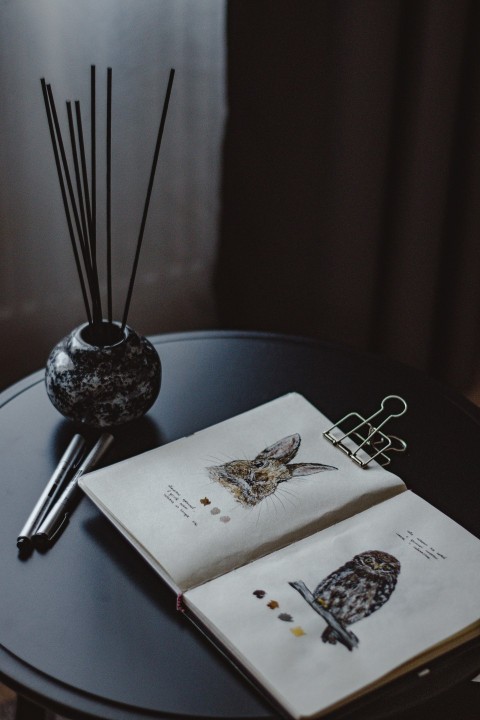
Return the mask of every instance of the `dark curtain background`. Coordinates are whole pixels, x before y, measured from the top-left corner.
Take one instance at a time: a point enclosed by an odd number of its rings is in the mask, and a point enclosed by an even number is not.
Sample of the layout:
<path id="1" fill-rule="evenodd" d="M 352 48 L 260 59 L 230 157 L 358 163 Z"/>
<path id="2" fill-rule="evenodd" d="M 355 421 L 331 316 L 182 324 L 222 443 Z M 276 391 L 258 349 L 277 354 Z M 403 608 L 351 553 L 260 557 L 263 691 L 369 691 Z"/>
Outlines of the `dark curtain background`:
<path id="1" fill-rule="evenodd" d="M 227 17 L 228 113 L 224 147 L 222 214 L 216 285 L 220 322 L 225 327 L 258 329 L 306 335 L 380 353 L 418 367 L 461 390 L 469 387 L 479 363 L 480 315 L 480 55 L 480 4 L 475 0 L 229 0 Z"/>

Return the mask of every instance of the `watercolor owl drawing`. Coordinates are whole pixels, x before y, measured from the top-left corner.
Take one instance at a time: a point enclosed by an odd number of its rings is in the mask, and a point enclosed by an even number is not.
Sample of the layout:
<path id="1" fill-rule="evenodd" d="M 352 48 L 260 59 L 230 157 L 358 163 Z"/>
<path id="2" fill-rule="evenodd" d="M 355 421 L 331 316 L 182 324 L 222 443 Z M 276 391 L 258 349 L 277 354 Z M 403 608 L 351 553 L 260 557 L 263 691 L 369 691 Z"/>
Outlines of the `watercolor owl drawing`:
<path id="1" fill-rule="evenodd" d="M 279 484 L 289 481 L 293 477 L 305 476 L 321 472 L 337 470 L 334 466 L 317 463 L 291 463 L 298 451 L 301 441 L 300 435 L 295 433 L 278 441 L 264 449 L 252 460 L 235 459 L 222 465 L 208 467 L 208 472 L 211 479 L 219 483 L 231 492 L 239 503 L 245 507 L 251 507 L 256 505 L 262 500 L 275 493 Z"/>
<path id="2" fill-rule="evenodd" d="M 313 609 L 326 620 L 327 626 L 321 635 L 323 642 L 333 644 L 339 642 L 351 650 L 360 643 L 353 632 L 346 630 L 348 626 L 367 617 L 381 608 L 390 598 L 396 586 L 401 567 L 398 560 L 390 554 L 379 550 L 373 550 L 360 553 L 323 579 L 312 593 L 301 580 L 288 583 L 300 593 Z"/>

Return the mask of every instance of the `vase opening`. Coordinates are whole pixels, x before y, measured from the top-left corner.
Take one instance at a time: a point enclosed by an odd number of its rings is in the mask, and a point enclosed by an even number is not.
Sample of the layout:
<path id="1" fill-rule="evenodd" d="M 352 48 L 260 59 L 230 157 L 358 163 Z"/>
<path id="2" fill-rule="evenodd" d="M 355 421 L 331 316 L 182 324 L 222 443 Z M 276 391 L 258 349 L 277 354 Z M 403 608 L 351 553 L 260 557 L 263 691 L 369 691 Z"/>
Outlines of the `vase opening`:
<path id="1" fill-rule="evenodd" d="M 90 345 L 98 347 L 112 346 L 120 343 L 126 338 L 126 332 L 121 327 L 119 323 L 113 323 L 105 320 L 100 323 L 90 324 L 85 325 L 80 331 L 80 337 L 82 341 Z"/>

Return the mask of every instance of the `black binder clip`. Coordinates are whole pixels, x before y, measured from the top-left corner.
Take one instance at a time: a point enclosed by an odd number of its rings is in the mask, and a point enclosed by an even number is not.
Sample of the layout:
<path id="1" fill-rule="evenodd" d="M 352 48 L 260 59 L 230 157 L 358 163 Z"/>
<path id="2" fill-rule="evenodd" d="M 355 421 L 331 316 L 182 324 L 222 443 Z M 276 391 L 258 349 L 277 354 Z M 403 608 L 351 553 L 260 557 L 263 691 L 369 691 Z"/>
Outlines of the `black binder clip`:
<path id="1" fill-rule="evenodd" d="M 384 467 L 391 463 L 390 452 L 404 452 L 407 447 L 406 442 L 394 435 L 387 435 L 381 430 L 390 419 L 401 416 L 407 411 L 407 404 L 403 398 L 395 395 L 390 395 L 384 398 L 379 409 L 366 419 L 356 412 L 352 412 L 346 415 L 328 430 L 323 433 L 326 438 L 345 453 L 362 468 L 366 468 L 371 461 L 375 460 Z"/>

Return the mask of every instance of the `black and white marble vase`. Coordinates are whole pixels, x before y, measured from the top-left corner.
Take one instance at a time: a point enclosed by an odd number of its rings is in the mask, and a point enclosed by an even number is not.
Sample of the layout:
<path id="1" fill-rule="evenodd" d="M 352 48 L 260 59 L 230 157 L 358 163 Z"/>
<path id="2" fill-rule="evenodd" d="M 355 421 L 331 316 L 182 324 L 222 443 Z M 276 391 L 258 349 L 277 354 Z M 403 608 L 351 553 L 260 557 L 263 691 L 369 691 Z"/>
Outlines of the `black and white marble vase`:
<path id="1" fill-rule="evenodd" d="M 88 323 L 76 328 L 53 348 L 47 361 L 45 379 L 47 394 L 55 408 L 64 416 L 87 427 L 99 429 L 118 426 L 142 417 L 152 406 L 159 393 L 161 381 L 161 364 L 157 351 L 149 341 L 127 326 L 122 333 L 121 324 L 104 322 L 94 333 Z"/>

